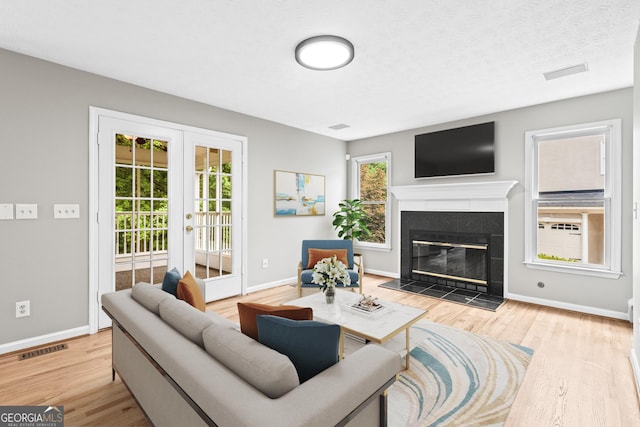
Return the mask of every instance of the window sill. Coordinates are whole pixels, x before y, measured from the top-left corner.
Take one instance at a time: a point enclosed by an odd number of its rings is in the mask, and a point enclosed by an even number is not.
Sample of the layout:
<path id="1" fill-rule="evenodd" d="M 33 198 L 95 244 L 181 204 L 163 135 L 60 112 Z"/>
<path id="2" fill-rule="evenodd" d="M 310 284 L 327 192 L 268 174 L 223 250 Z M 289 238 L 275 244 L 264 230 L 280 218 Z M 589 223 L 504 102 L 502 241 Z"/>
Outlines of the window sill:
<path id="1" fill-rule="evenodd" d="M 366 250 L 367 251 L 372 250 L 370 251 L 389 252 L 391 251 L 391 247 L 385 245 L 375 244 L 370 244 L 356 243 L 354 247 L 354 251 L 357 250 L 362 251 Z"/>
<path id="2" fill-rule="evenodd" d="M 613 279 L 618 279 L 622 274 L 622 272 L 609 270 L 574 266 L 561 265 L 541 262 L 525 261 L 525 266 L 532 269 L 545 270 L 564 273 L 583 275 L 606 278 Z"/>

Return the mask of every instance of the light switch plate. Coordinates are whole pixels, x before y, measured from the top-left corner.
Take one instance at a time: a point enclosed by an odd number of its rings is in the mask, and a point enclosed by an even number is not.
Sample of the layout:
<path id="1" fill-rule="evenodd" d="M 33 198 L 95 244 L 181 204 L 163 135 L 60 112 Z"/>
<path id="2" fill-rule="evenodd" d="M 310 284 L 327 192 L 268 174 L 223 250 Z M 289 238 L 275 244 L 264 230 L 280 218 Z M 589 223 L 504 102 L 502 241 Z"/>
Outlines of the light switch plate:
<path id="1" fill-rule="evenodd" d="M 37 204 L 16 204 L 16 208 L 15 217 L 17 219 L 37 219 Z"/>
<path id="2" fill-rule="evenodd" d="M 54 219 L 65 219 L 80 218 L 79 204 L 54 204 Z"/>
<path id="3" fill-rule="evenodd" d="M 13 204 L 0 204 L 0 220 L 10 220 L 14 219 L 13 210 Z"/>

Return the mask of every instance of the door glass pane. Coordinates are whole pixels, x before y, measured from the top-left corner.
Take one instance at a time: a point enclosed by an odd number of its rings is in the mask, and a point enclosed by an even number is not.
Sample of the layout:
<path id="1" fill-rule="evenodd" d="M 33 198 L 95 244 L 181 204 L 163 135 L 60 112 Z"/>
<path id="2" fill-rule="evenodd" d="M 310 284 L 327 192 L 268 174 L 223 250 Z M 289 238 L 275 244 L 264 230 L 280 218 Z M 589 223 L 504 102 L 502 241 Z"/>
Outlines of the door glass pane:
<path id="1" fill-rule="evenodd" d="M 167 170 L 154 170 L 153 173 L 152 187 L 153 197 L 157 199 L 166 199 L 168 196 L 168 190 L 167 186 L 168 180 L 168 174 Z"/>
<path id="2" fill-rule="evenodd" d="M 231 234 L 227 229 L 230 222 L 231 203 L 230 198 L 230 175 L 223 170 L 231 168 L 223 163 L 223 157 L 227 151 L 197 146 L 195 152 L 195 217 L 195 247 L 196 277 L 203 279 L 209 279 L 226 275 L 232 273 L 231 261 L 232 257 Z M 229 158 L 231 154 L 226 154 Z"/>
<path id="3" fill-rule="evenodd" d="M 209 148 L 209 155 L 208 159 L 209 171 L 215 173 L 219 172 L 220 158 L 220 154 L 218 149 L 213 148 Z"/>
<path id="4" fill-rule="evenodd" d="M 114 208 L 115 242 L 115 272 L 116 290 L 126 289 L 139 282 L 160 283 L 166 271 L 168 258 L 167 254 L 168 236 L 168 174 L 167 151 L 168 143 L 139 136 L 116 134 L 115 190 Z"/>
<path id="5" fill-rule="evenodd" d="M 168 145 L 167 141 L 153 140 L 154 148 L 152 152 L 152 165 L 155 170 L 167 170 L 168 162 L 167 163 L 168 149 Z"/>

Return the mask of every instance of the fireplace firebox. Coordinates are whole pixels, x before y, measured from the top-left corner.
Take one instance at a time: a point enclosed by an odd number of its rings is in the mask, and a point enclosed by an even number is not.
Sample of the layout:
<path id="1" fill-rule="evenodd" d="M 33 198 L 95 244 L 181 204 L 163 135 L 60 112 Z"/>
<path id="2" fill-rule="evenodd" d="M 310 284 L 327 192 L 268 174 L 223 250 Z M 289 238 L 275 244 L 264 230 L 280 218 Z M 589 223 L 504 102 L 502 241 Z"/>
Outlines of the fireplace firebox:
<path id="1" fill-rule="evenodd" d="M 411 279 L 421 282 L 446 285 L 486 293 L 488 289 L 490 271 L 489 264 L 490 257 L 489 236 L 463 233 L 431 233 L 419 231 L 413 233 L 411 240 L 412 246 Z"/>

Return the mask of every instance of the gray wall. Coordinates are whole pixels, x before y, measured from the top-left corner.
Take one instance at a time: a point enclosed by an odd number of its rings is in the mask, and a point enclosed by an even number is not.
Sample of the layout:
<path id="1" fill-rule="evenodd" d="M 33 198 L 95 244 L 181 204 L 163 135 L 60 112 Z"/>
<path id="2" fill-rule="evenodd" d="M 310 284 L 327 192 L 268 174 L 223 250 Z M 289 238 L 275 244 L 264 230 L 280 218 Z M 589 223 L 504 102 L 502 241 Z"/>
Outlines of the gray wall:
<path id="1" fill-rule="evenodd" d="M 515 180 L 520 183 L 511 193 L 509 205 L 509 235 L 508 292 L 526 297 L 557 302 L 559 306 L 571 304 L 620 313 L 627 313 L 627 301 L 631 296 L 632 252 L 631 223 L 632 199 L 632 89 L 628 88 L 609 92 L 493 114 L 371 138 L 348 142 L 348 153 L 355 156 L 388 151 L 392 151 L 392 185 L 420 185 L 432 183 L 508 180 Z M 621 117 L 623 142 L 622 265 L 623 276 L 616 280 L 586 276 L 528 269 L 523 265 L 524 257 L 524 135 L 526 131 L 602 120 Z M 413 178 L 413 158 L 414 136 L 418 134 L 487 121 L 496 121 L 496 174 L 489 176 L 441 178 L 417 180 Z M 366 266 L 379 272 L 399 273 L 398 257 L 399 243 L 396 231 L 398 218 L 392 218 L 392 252 L 365 251 Z M 535 285 L 542 280 L 546 285 L 542 290 Z"/>
<path id="2" fill-rule="evenodd" d="M 413 180 L 413 135 L 493 119 L 497 124 L 497 175 L 478 179 L 524 181 L 524 131 L 618 117 L 623 118 L 623 278 L 612 280 L 531 270 L 523 266 L 523 184 L 514 189 L 510 205 L 510 241 L 509 292 L 532 297 L 623 312 L 631 295 L 631 138 L 632 90 L 628 89 L 500 113 L 347 143 L 263 120 L 127 84 L 0 49 L 2 76 L 0 80 L 0 203 L 38 203 L 39 220 L 0 221 L 0 293 L 0 345 L 88 325 L 88 219 L 85 214 L 78 220 L 53 220 L 53 203 L 79 203 L 83 214 L 88 210 L 88 107 L 95 106 L 240 135 L 248 136 L 248 286 L 250 291 L 295 277 L 301 239 L 334 237 L 329 215 L 346 195 L 347 170 L 343 154 L 360 155 L 388 151 L 393 153 L 393 186 L 470 180 L 466 178 Z M 273 218 L 273 174 L 274 168 L 326 175 L 327 215 L 322 217 Z M 365 251 L 367 269 L 398 275 L 397 236 L 393 235 L 393 252 Z M 32 316 L 15 320 L 15 302 L 30 299 Z M 269 258 L 269 269 L 261 269 L 262 258 Z M 541 290 L 534 285 L 541 280 L 548 286 Z M 392 231 L 397 229 L 397 219 L 393 218 Z"/>
<path id="3" fill-rule="evenodd" d="M 88 139 L 89 105 L 248 137 L 248 288 L 254 288 L 295 276 L 301 239 L 334 237 L 330 216 L 346 193 L 346 143 L 260 119 L 198 103 L 43 61 L 0 49 L 0 131 L 0 203 L 38 203 L 38 220 L 0 220 L 0 294 L 0 345 L 88 325 L 88 196 L 89 160 Z M 273 194 L 274 168 L 326 175 L 327 215 L 320 217 L 274 218 Z M 79 220 L 53 220 L 53 203 L 78 203 L 83 214 Z M 31 300 L 31 317 L 15 319 L 15 302 Z M 269 258 L 269 269 L 261 269 L 262 258 Z"/>

